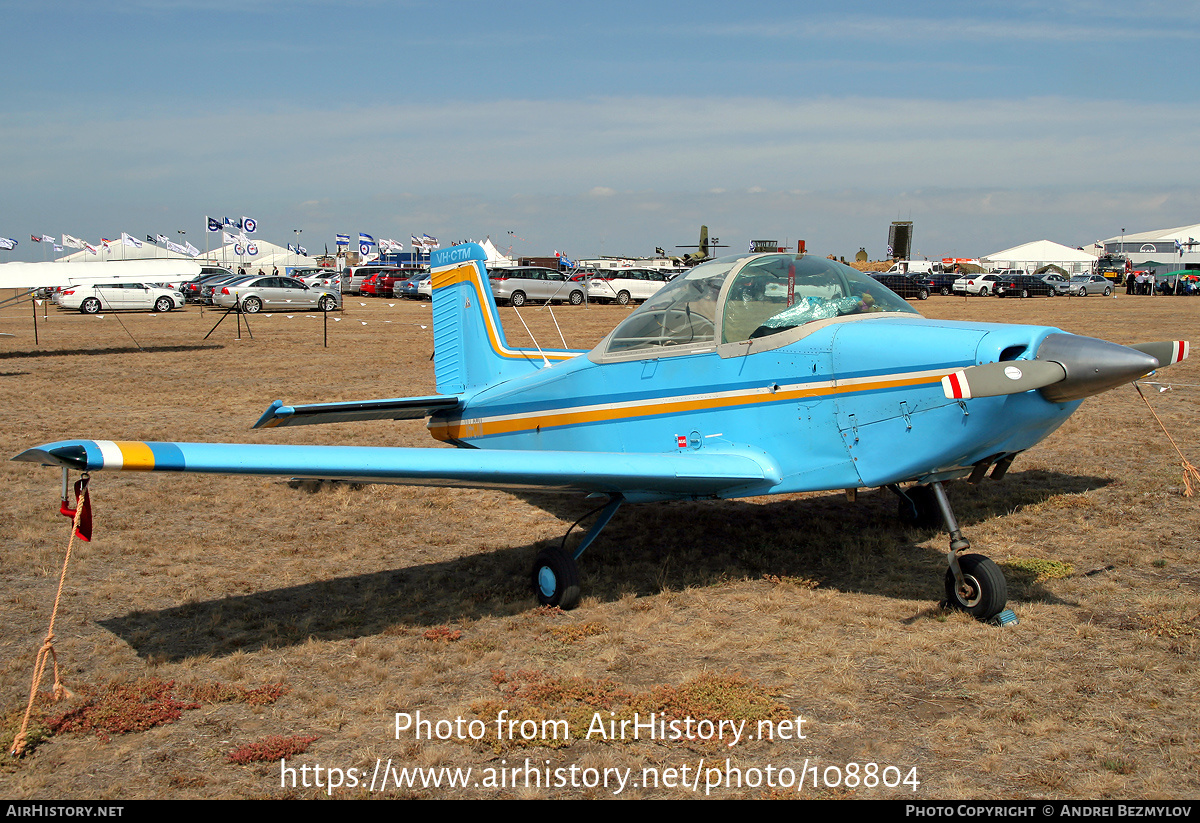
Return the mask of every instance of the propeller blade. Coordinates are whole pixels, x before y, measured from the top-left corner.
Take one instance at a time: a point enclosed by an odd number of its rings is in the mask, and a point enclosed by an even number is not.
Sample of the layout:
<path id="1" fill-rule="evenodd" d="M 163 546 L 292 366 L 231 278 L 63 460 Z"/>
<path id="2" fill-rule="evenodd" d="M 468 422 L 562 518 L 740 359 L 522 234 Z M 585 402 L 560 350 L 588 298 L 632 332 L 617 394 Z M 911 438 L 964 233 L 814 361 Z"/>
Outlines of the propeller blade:
<path id="1" fill-rule="evenodd" d="M 1029 361 L 1007 361 L 973 366 L 950 374 L 942 379 L 943 390 L 948 399 L 969 399 L 975 397 L 992 397 L 1020 393 L 1041 388 L 1063 380 L 1068 372 L 1056 362 L 1033 360 Z"/>
<path id="2" fill-rule="evenodd" d="M 1190 346 L 1188 341 L 1162 341 L 1132 345 L 1128 347 L 1154 357 L 1158 360 L 1160 368 L 1172 365 L 1188 358 Z"/>

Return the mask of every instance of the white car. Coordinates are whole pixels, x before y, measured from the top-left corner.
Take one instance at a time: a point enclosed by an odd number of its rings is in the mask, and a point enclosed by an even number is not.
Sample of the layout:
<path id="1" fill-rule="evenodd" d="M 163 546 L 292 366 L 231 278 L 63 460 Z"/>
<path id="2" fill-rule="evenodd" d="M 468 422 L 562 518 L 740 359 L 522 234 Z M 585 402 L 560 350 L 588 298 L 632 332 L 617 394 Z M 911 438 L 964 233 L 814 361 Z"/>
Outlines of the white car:
<path id="1" fill-rule="evenodd" d="M 600 302 L 614 302 L 620 305 L 626 305 L 632 301 L 644 301 L 651 297 L 675 276 L 676 272 L 672 271 L 645 269 L 607 269 L 593 276 L 588 283 L 588 294 L 589 300 Z"/>
<path id="2" fill-rule="evenodd" d="M 994 293 L 996 284 L 1000 279 L 1000 275 L 992 273 L 986 274 L 976 274 L 958 278 L 953 285 L 953 292 L 963 294 L 971 294 L 986 296 Z"/>
<path id="3" fill-rule="evenodd" d="M 143 283 L 110 283 L 89 285 L 73 285 L 59 291 L 55 299 L 62 308 L 81 311 L 86 314 L 95 314 L 102 311 L 123 310 L 139 310 L 163 313 L 185 306 L 185 298 L 181 292 L 173 289 Z"/>

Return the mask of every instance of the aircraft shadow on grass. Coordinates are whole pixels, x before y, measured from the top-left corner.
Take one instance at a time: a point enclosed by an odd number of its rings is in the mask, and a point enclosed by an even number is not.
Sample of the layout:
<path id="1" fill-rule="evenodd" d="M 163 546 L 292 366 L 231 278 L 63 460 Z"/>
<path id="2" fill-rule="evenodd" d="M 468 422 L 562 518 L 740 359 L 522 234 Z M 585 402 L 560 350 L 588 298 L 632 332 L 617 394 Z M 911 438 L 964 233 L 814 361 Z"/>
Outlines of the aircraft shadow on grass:
<path id="1" fill-rule="evenodd" d="M 936 583 L 945 553 L 923 545 L 940 530 L 901 526 L 896 518 L 896 496 L 881 491 L 864 494 L 852 505 L 840 494 L 756 503 L 740 501 L 661 503 L 628 507 L 593 546 L 585 577 L 590 593 L 611 602 L 627 594 L 650 597 L 666 590 L 709 587 L 730 581 L 773 577 L 801 579 L 819 587 L 904 599 L 937 601 L 942 595 Z M 513 582 L 528 576 L 529 561 L 549 541 L 436 562 L 108 618 L 97 622 L 129 644 L 141 657 L 167 662 L 298 645 L 312 639 L 326 641 L 422 631 L 435 626 L 526 612 L 537 604 Z M 1077 494 L 1105 486 L 1107 479 L 1033 470 L 1010 473 L 1003 484 L 986 484 L 975 489 L 949 487 L 965 525 L 977 523 L 1065 494 Z M 1064 602 L 1018 570 L 1008 569 L 1017 600 L 1056 603 Z M 553 495 L 525 495 L 536 505 L 572 521 L 587 510 Z"/>
<path id="2" fill-rule="evenodd" d="M 0 352 L 0 359 L 30 358 L 56 356 L 71 356 L 84 355 L 88 356 L 135 353 L 180 353 L 218 349 L 223 349 L 224 345 L 214 344 L 202 345 L 167 345 L 138 347 L 132 346 L 80 349 L 55 349 Z"/>

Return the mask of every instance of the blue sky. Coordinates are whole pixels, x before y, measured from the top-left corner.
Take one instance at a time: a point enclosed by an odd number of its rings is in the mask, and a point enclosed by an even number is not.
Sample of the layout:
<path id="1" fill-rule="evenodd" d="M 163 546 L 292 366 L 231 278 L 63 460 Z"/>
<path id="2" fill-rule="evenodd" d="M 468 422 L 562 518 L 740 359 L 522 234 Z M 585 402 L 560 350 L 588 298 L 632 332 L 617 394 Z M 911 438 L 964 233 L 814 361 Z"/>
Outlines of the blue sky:
<path id="1" fill-rule="evenodd" d="M 30 233 L 98 238 L 186 231 L 202 247 L 204 216 L 254 216 L 263 240 L 291 242 L 298 227 L 311 252 L 345 231 L 403 240 L 423 232 L 447 240 L 490 237 L 519 254 L 649 254 L 658 246 L 694 243 L 700 223 L 736 251 L 753 239 L 805 240 L 816 253 L 883 255 L 890 220 L 914 220 L 916 252 L 931 257 L 980 255 L 1039 238 L 1078 246 L 1113 235 L 1200 222 L 1200 125 L 1194 56 L 1200 43 L 1200 7 L 1193 2 L 767 2 L 516 2 L 502 3 L 215 0 L 20 3 L 0 0 L 4 23 L 0 233 L 21 243 L 0 260 L 42 260 Z"/>

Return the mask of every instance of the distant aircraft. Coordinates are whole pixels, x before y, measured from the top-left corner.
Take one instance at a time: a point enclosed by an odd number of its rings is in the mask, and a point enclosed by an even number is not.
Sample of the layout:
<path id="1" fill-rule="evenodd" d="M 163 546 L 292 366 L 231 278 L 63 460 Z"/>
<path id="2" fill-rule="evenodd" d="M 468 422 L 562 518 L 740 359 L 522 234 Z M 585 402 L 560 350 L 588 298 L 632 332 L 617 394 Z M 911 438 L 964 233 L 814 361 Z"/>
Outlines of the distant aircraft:
<path id="1" fill-rule="evenodd" d="M 483 248 L 469 244 L 432 252 L 436 396 L 289 406 L 275 400 L 255 425 L 261 427 L 427 417 L 432 437 L 459 448 L 400 448 L 68 440 L 30 448 L 15 459 L 82 471 L 115 470 L 176 471 L 549 491 L 603 496 L 608 502 L 573 553 L 550 547 L 538 553 L 531 576 L 539 602 L 570 608 L 581 598 L 577 559 L 625 502 L 724 498 L 884 486 L 898 494 L 902 514 L 943 521 L 951 539 L 945 586 L 948 603 L 984 620 L 1001 613 L 1008 597 L 1005 577 L 995 562 L 969 550 L 942 486 L 948 479 L 1001 477 L 1016 457 L 1058 428 L 1086 398 L 1186 358 L 1189 343 L 1169 340 L 1130 348 L 1045 327 L 926 320 L 894 293 L 850 267 L 823 258 L 788 254 L 741 254 L 701 264 L 680 275 L 625 319 L 590 352 L 513 348 L 507 343 L 488 283 Z"/>
<path id="2" fill-rule="evenodd" d="M 697 248 L 697 252 L 685 255 L 680 258 L 674 257 L 670 258 L 679 265 L 693 266 L 711 259 L 711 249 L 727 248 L 727 245 L 721 245 L 718 238 L 713 238 L 710 244 L 707 225 L 702 225 L 700 229 L 699 244 L 694 246 L 686 245 L 675 246 L 678 248 Z"/>

